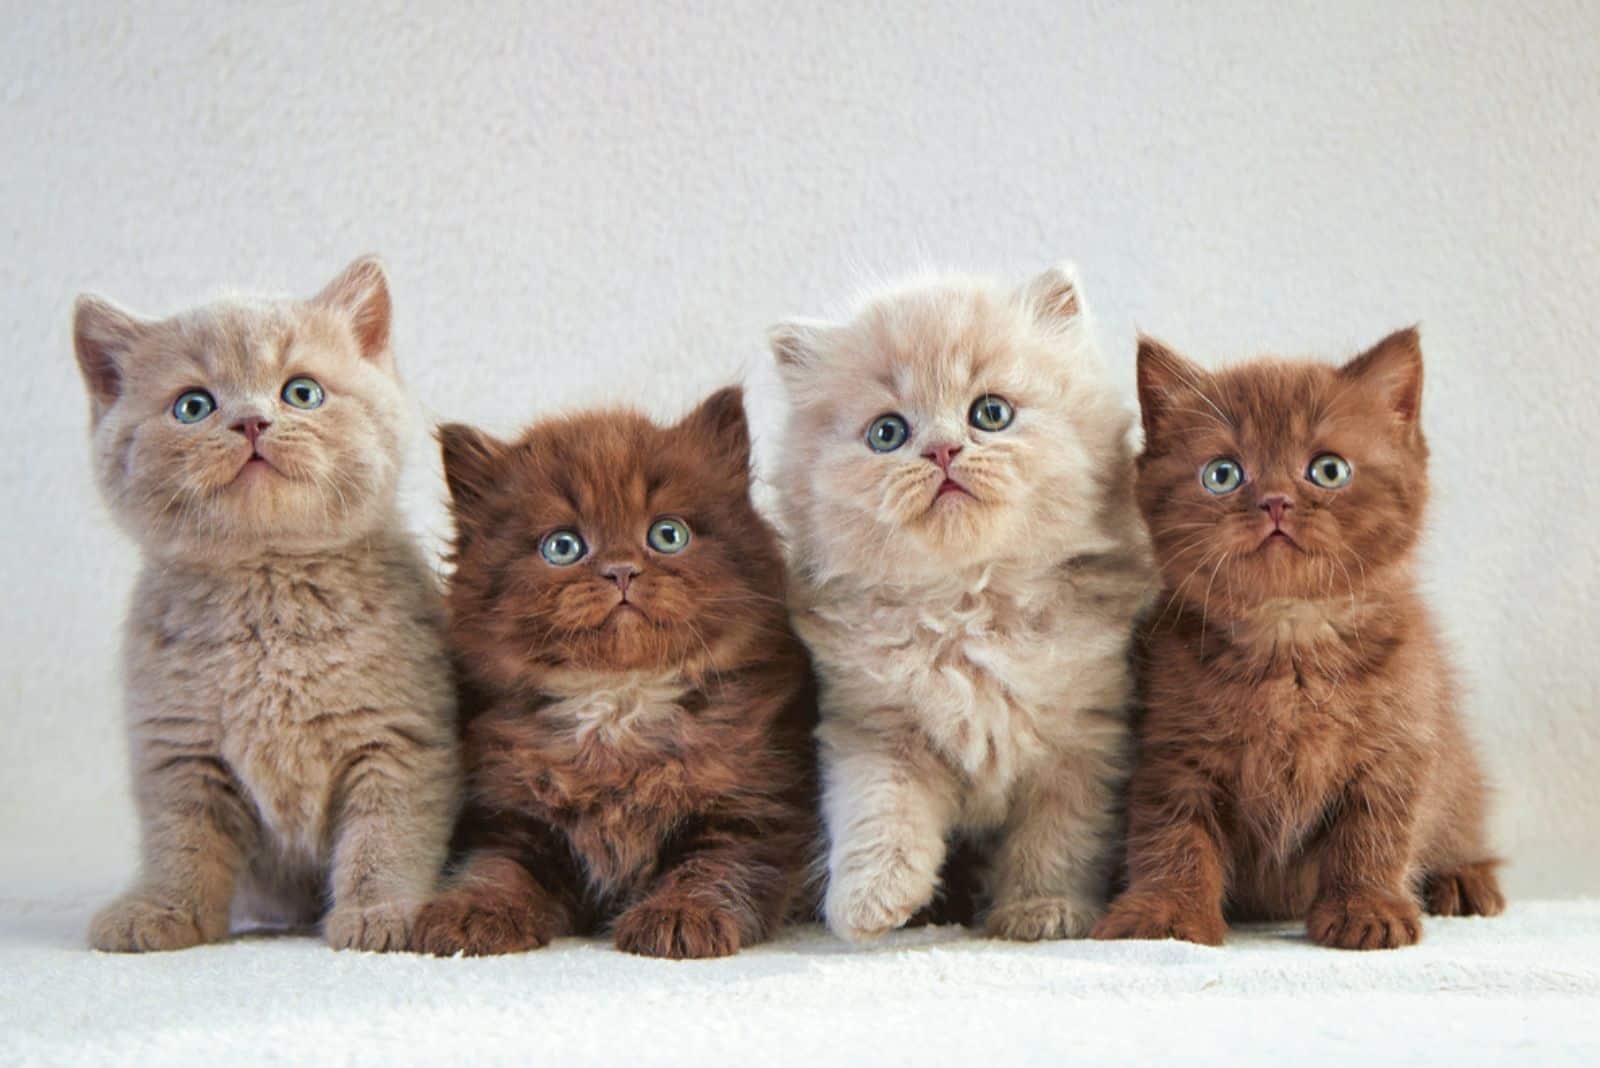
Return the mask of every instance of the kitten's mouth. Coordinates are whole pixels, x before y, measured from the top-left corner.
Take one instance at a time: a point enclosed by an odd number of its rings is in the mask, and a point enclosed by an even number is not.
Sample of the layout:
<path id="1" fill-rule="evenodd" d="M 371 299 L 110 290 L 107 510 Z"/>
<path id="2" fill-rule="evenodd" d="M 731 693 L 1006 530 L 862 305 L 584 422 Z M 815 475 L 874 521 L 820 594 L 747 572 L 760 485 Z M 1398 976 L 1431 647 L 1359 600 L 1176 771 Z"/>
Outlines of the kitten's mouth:
<path id="1" fill-rule="evenodd" d="M 946 477 L 941 483 L 935 493 L 935 502 L 950 494 L 960 494 L 970 498 L 975 496 L 968 489 L 952 478 Z"/>
<path id="2" fill-rule="evenodd" d="M 241 466 L 233 479 L 234 484 L 246 479 L 269 473 L 279 474 L 278 469 L 264 456 L 258 452 L 253 451 Z"/>
<path id="3" fill-rule="evenodd" d="M 1291 548 L 1300 549 L 1299 545 L 1289 533 L 1281 528 L 1276 528 L 1263 539 L 1258 548 L 1264 550 L 1275 545 L 1284 545 Z"/>

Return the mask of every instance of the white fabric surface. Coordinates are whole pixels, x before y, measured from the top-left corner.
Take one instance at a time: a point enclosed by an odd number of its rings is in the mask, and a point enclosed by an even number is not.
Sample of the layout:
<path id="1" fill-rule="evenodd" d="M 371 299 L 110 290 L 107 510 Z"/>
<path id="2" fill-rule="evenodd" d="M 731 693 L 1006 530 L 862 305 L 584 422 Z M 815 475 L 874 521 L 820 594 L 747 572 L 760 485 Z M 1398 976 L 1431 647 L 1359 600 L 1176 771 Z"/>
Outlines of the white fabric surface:
<path id="1" fill-rule="evenodd" d="M 529 955 L 474 960 L 335 953 L 308 936 L 254 936 L 178 953 L 122 958 L 88 952 L 81 942 L 90 904 L 0 899 L 0 1064 L 476 1063 L 737 1065 L 746 1068 L 851 1064 L 974 1064 L 1217 1063 L 1305 1068 L 1313 1064 L 1587 1065 L 1600 1062 L 1600 902 L 1522 902 L 1498 920 L 1431 920 L 1421 946 L 1387 953 L 1345 953 L 1311 947 L 1293 926 L 1238 931 L 1222 950 L 1175 943 L 1000 944 L 951 929 L 902 932 L 869 949 L 853 949 L 813 927 L 723 961 L 665 962 L 628 957 L 599 942 L 568 940 Z"/>

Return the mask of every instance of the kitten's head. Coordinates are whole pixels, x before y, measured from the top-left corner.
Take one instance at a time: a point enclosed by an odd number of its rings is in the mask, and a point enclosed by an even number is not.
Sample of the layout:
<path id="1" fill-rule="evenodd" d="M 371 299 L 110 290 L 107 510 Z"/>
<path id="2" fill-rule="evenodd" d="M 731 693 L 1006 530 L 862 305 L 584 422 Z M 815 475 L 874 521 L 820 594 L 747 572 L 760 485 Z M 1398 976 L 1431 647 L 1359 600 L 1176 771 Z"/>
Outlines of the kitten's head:
<path id="1" fill-rule="evenodd" d="M 690 676 L 729 667 L 766 628 L 782 628 L 783 566 L 775 535 L 753 508 L 749 495 L 750 443 L 740 389 L 728 388 L 713 395 L 680 423 L 664 428 L 631 411 L 592 412 L 541 421 L 508 444 L 462 424 L 441 427 L 440 440 L 456 525 L 455 572 L 450 591 L 454 634 L 470 670 L 492 689 L 533 691 L 556 672 L 679 670 Z"/>
<path id="2" fill-rule="evenodd" d="M 96 478 L 117 519 L 148 551 L 168 559 L 235 559 L 268 550 L 306 551 L 347 542 L 374 529 L 392 510 L 408 418 L 389 345 L 390 300 L 384 273 L 376 260 L 364 257 L 310 301 L 226 298 L 160 321 L 141 319 L 95 296 L 79 297 L 73 326 L 77 358 L 90 395 Z"/>
<path id="3" fill-rule="evenodd" d="M 1182 601 L 1207 606 L 1212 614 L 1277 598 L 1341 598 L 1360 593 L 1387 566 L 1408 558 L 1417 540 L 1427 495 L 1427 447 L 1419 424 L 1423 366 L 1418 335 L 1414 329 L 1397 332 L 1341 368 L 1310 361 L 1263 359 L 1211 373 L 1148 338 L 1140 339 L 1138 381 L 1146 443 L 1138 462 L 1138 496 L 1168 589 Z"/>
<path id="4" fill-rule="evenodd" d="M 1017 290 L 981 280 L 951 279 L 917 283 L 873 296 L 847 324 L 792 322 L 774 328 L 771 341 L 793 406 L 779 473 L 785 516 L 802 554 L 801 565 L 820 580 L 846 575 L 874 582 L 920 583 L 997 560 L 1044 561 L 1107 548 L 1111 514 L 1124 508 L 1131 467 L 1126 440 L 1129 418 L 1110 387 L 1094 347 L 1079 286 L 1071 269 L 1059 266 Z"/>

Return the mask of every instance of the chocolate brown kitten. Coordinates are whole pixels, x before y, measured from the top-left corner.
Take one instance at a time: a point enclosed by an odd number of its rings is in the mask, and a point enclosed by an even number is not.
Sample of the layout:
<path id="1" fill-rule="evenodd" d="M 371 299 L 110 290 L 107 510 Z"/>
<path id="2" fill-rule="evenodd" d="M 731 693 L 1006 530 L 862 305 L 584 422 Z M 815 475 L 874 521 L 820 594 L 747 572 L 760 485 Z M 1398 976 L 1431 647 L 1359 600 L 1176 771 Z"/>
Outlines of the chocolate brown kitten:
<path id="1" fill-rule="evenodd" d="M 413 945 L 432 954 L 492 954 L 526 950 L 609 925 L 619 949 L 663 958 L 722 956 L 769 937 L 799 899 L 818 836 L 815 823 L 814 698 L 807 655 L 787 625 L 782 559 L 776 537 L 749 502 L 749 440 L 740 390 L 725 388 L 676 426 L 662 429 L 634 412 L 593 413 L 541 422 L 507 445 L 465 426 L 445 426 L 440 436 L 457 525 L 456 570 L 450 593 L 453 641 L 471 696 L 464 711 L 469 801 L 455 837 L 460 860 L 451 886 L 420 915 Z"/>
<path id="2" fill-rule="evenodd" d="M 1451 667 L 1416 588 L 1414 555 L 1427 495 L 1427 447 L 1421 430 L 1422 360 L 1417 331 L 1405 329 L 1343 367 L 1265 359 L 1211 374 L 1146 338 L 1139 343 L 1138 378 L 1146 441 L 1137 479 L 1138 502 L 1151 530 L 1167 589 L 1144 635 L 1143 696 L 1146 705 L 1130 799 L 1129 886 L 1094 931 L 1099 938 L 1168 938 L 1220 945 L 1232 919 L 1306 919 L 1310 938 L 1323 945 L 1355 949 L 1400 947 L 1420 939 L 1420 906 L 1437 915 L 1494 915 L 1504 907 L 1484 833 L 1485 785 L 1459 717 Z"/>

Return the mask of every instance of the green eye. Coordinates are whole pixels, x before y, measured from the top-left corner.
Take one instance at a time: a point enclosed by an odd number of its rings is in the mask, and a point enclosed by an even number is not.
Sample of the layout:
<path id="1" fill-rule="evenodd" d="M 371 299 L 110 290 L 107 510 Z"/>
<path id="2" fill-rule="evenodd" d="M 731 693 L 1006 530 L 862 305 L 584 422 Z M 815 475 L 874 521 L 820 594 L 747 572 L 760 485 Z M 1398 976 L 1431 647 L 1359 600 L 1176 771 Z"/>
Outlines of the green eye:
<path id="1" fill-rule="evenodd" d="M 682 551 L 690 542 L 690 531 L 688 525 L 679 519 L 668 517 L 659 519 L 652 524 L 647 535 L 647 541 L 650 547 L 660 553 L 671 554 Z"/>
<path id="2" fill-rule="evenodd" d="M 969 412 L 969 421 L 972 426 L 985 431 L 993 432 L 1005 429 L 1013 422 L 1015 413 L 1011 404 L 1003 398 L 987 394 L 978 398 L 973 404 Z"/>
<path id="3" fill-rule="evenodd" d="M 321 406 L 325 398 L 325 392 L 318 382 L 309 377 L 302 376 L 291 379 L 283 388 L 282 395 L 284 401 L 293 407 L 305 410 L 315 409 Z"/>
<path id="4" fill-rule="evenodd" d="M 187 391 L 180 395 L 173 405 L 172 414 L 177 421 L 184 424 L 193 424 L 202 421 L 215 411 L 216 405 L 214 398 L 205 390 L 196 389 Z"/>
<path id="5" fill-rule="evenodd" d="M 1207 491 L 1214 495 L 1225 495 L 1239 488 L 1244 483 L 1244 473 L 1242 467 L 1237 461 L 1230 458 L 1218 458 L 1207 463 L 1201 473 L 1201 480 Z"/>
<path id="6" fill-rule="evenodd" d="M 1338 489 L 1347 484 L 1353 475 L 1351 465 L 1341 456 L 1331 453 L 1326 453 L 1318 456 L 1312 461 L 1307 473 L 1308 479 L 1316 485 L 1326 489 Z"/>
<path id="7" fill-rule="evenodd" d="M 586 553 L 587 547 L 581 536 L 576 531 L 569 529 L 561 529 L 552 532 L 544 537 L 540 544 L 540 553 L 547 562 L 555 566 L 568 566 L 580 560 Z"/>
<path id="8" fill-rule="evenodd" d="M 899 449 L 909 437 L 909 426 L 902 417 L 892 412 L 879 416 L 868 428 L 867 439 L 870 448 L 877 452 L 886 453 Z"/>

